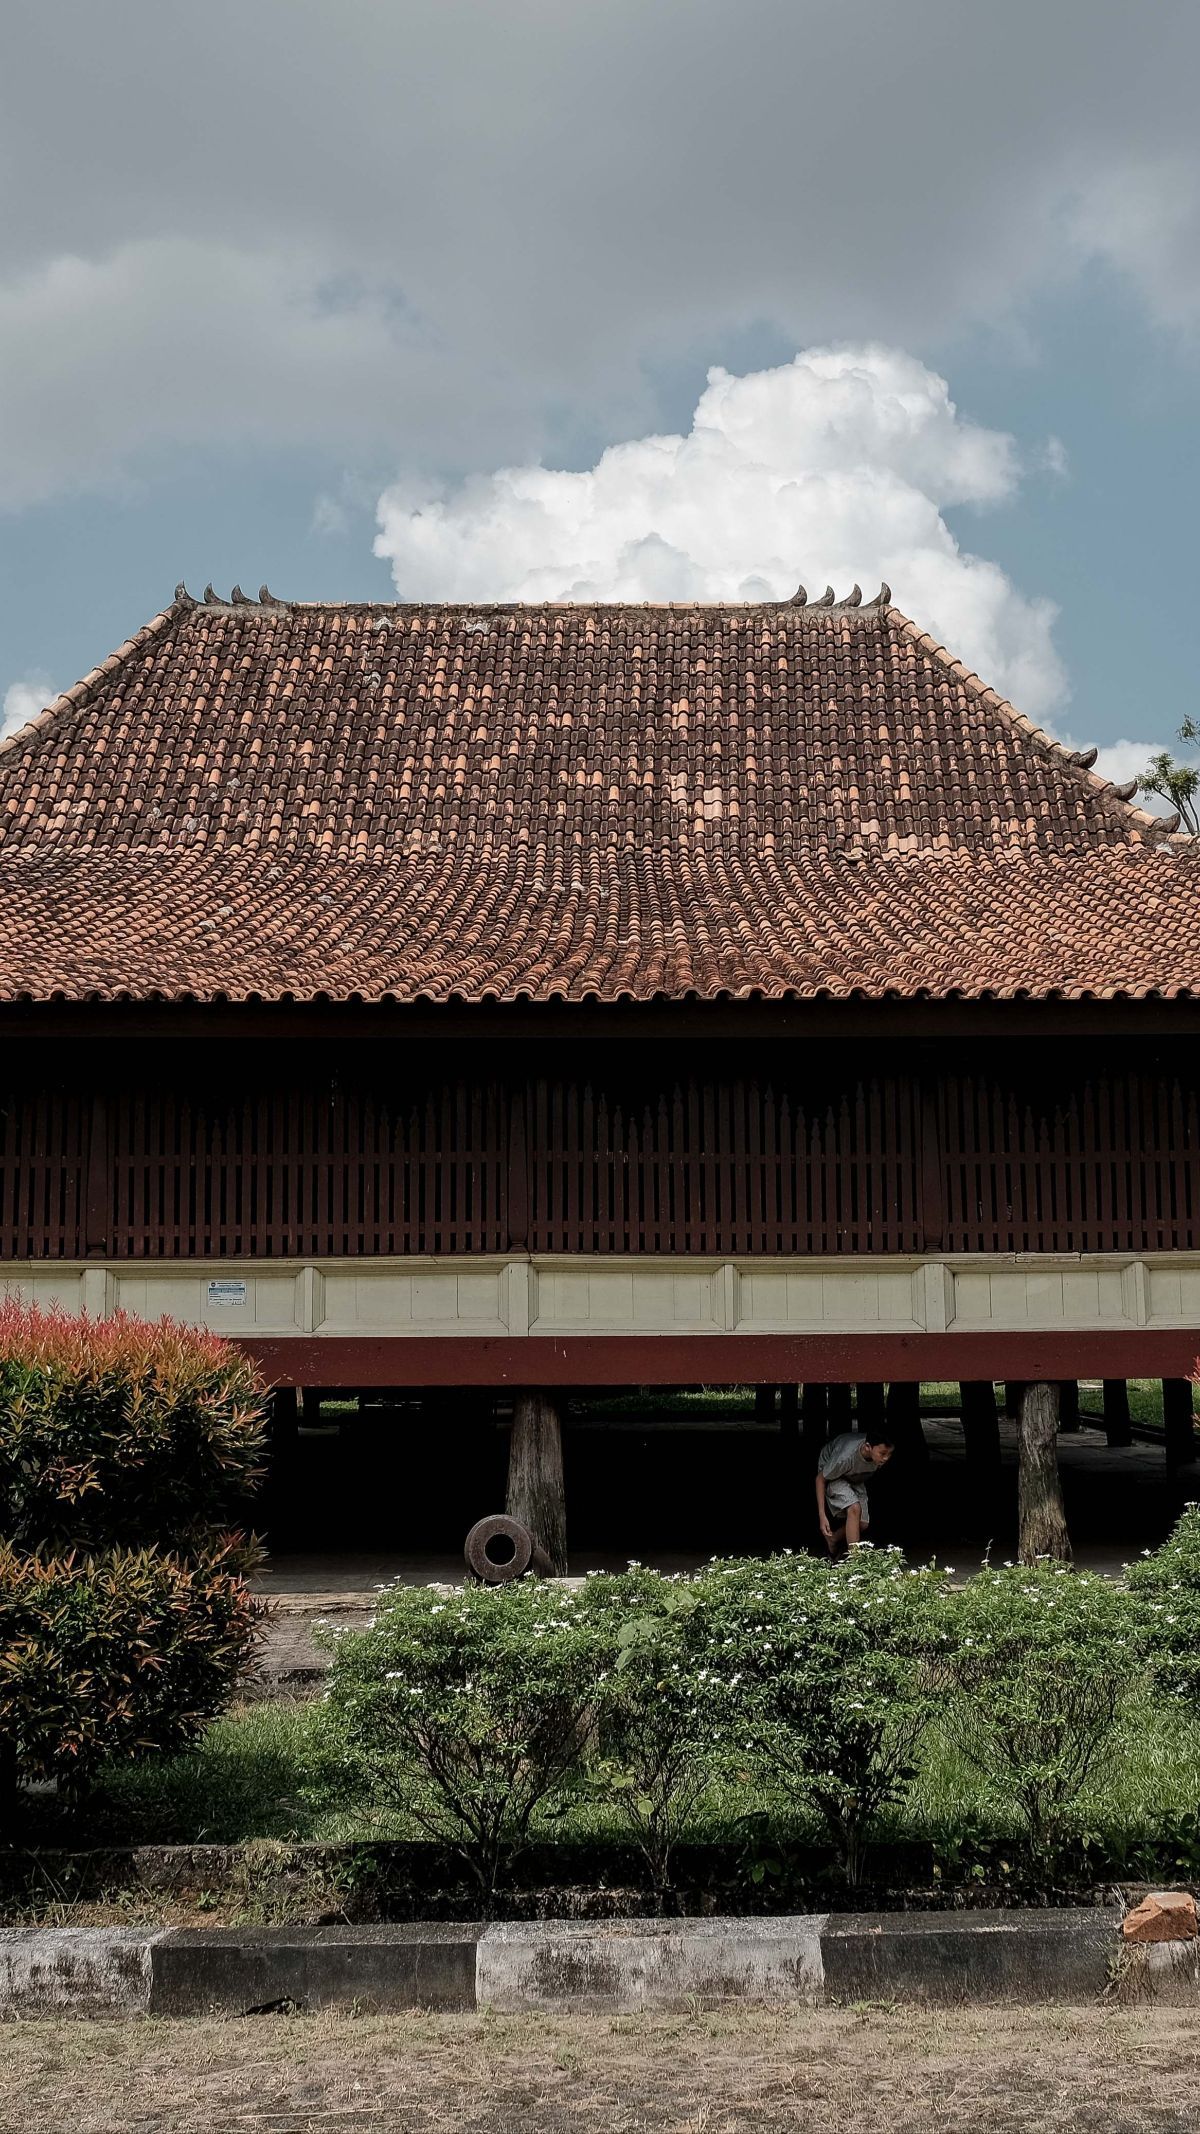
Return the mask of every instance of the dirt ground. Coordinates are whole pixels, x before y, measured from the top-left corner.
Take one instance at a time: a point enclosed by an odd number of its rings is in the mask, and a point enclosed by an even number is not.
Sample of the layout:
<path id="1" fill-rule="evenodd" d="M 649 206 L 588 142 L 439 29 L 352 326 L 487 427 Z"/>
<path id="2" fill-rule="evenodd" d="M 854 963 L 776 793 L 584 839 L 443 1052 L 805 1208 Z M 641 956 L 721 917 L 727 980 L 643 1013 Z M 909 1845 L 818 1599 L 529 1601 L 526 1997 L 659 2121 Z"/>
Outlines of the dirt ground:
<path id="1" fill-rule="evenodd" d="M 387 2129 L 389 2134 L 674 2134 L 766 2134 L 865 2125 L 875 2134 L 1104 2129 L 1106 2134 L 1200 2127 L 1200 2036 L 1186 2012 L 1092 2009 L 1047 2011 L 738 2011 L 608 2019 L 271 2017 L 207 2023 L 21 2024 L 0 2028 L 0 2129 L 5 2134 L 242 2134 L 301 2134 L 301 2130 Z"/>

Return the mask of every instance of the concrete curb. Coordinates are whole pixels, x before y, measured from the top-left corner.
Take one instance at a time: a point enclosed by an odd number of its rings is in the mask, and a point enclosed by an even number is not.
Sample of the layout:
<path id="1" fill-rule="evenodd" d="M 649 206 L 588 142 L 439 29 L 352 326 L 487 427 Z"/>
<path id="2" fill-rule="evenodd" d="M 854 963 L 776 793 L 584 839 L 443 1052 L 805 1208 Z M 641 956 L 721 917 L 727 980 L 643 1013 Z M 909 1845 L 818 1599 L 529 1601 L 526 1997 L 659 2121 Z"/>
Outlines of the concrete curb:
<path id="1" fill-rule="evenodd" d="M 237 2015 L 351 2005 L 361 2009 L 575 2013 L 670 2009 L 732 2001 L 813 2006 L 878 1999 L 922 2004 L 1088 2002 L 1111 1988 L 1120 1971 L 1120 1910 L 1119 1909 L 802 1915 L 792 1917 L 371 1926 L 180 1929 L 0 1929 L 0 2017 Z M 1196 1970 L 1174 1964 L 1167 1990 L 1184 1991 Z"/>

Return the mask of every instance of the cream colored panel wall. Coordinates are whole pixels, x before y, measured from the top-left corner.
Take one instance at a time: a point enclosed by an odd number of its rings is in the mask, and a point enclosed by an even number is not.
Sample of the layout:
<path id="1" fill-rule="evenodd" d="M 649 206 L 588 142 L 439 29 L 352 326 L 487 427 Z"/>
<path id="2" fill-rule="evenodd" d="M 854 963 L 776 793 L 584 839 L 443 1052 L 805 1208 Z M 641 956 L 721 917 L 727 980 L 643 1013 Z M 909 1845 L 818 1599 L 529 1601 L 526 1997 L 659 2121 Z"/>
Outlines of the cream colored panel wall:
<path id="1" fill-rule="evenodd" d="M 951 1264 L 949 1322 L 958 1330 L 997 1328 L 1019 1330 L 1092 1329 L 1120 1325 L 1130 1321 L 1129 1296 L 1122 1263 L 1038 1260 L 983 1264 Z"/>
<path id="2" fill-rule="evenodd" d="M 177 1269 L 161 1263 L 133 1271 L 121 1266 L 110 1270 L 115 1307 L 152 1320 L 165 1316 L 230 1335 L 296 1332 L 303 1324 L 298 1312 L 298 1276 L 294 1270 L 235 1265 Z"/>
<path id="3" fill-rule="evenodd" d="M 369 1332 L 433 1335 L 501 1333 L 507 1332 L 505 1262 L 467 1263 L 447 1259 L 442 1261 L 393 1261 L 327 1262 L 322 1265 L 323 1309 L 315 1330 L 325 1334 Z"/>
<path id="4" fill-rule="evenodd" d="M 58 1307 L 74 1313 L 84 1308 L 81 1270 L 76 1266 L 59 1266 L 52 1268 L 41 1266 L 34 1268 L 11 1266 L 0 1268 L 0 1297 L 16 1297 L 47 1310 Z"/>
<path id="5" fill-rule="evenodd" d="M 759 1333 L 861 1328 L 920 1331 L 924 1323 L 921 1311 L 921 1263 L 904 1262 L 873 1266 L 851 1261 L 832 1264 L 817 1261 L 790 1265 L 753 1263 L 738 1270 L 736 1324 L 739 1331 Z"/>
<path id="6" fill-rule="evenodd" d="M 1148 1322 L 1155 1325 L 1200 1325 L 1200 1265 L 1150 1263 L 1147 1268 L 1148 1304 Z"/>
<path id="7" fill-rule="evenodd" d="M 0 1294 L 16 1293 L 33 1302 L 100 1314 L 121 1308 L 152 1319 L 165 1315 L 234 1335 L 350 1335 L 551 1337 L 573 1333 L 717 1334 L 1082 1330 L 1150 1326 L 1200 1328 L 1200 1256 L 1048 1257 L 732 1261 L 550 1257 L 247 1263 L 31 1263 L 0 1265 Z"/>
<path id="8" fill-rule="evenodd" d="M 718 1266 L 711 1263 L 690 1264 L 596 1260 L 571 1264 L 534 1260 L 530 1325 L 531 1335 L 571 1332 L 713 1332 L 724 1326 L 717 1307 Z"/>

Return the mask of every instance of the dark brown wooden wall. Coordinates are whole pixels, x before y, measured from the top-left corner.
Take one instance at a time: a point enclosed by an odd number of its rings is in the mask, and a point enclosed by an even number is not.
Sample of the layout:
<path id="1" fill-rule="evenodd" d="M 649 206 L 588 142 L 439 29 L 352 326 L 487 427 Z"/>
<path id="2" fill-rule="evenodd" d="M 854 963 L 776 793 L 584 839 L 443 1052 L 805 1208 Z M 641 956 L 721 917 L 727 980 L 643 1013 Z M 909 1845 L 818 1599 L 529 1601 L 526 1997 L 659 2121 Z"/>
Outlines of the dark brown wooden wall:
<path id="1" fill-rule="evenodd" d="M 280 1095 L 250 1075 L 245 1091 L 206 1083 L 147 1091 L 121 1086 L 93 1096 L 58 1086 L 0 1094 L 0 1258 L 152 1258 L 501 1252 L 515 1247 L 557 1252 L 802 1254 L 1200 1249 L 1200 1081 L 1179 1064 L 1086 1071 L 1078 1055 L 1041 1072 L 1027 1059 L 862 1075 L 844 1064 L 765 1077 L 606 1073 L 595 1080 L 514 1074 L 488 1081 L 443 1072 L 390 1090 L 348 1084 L 343 1071 Z"/>

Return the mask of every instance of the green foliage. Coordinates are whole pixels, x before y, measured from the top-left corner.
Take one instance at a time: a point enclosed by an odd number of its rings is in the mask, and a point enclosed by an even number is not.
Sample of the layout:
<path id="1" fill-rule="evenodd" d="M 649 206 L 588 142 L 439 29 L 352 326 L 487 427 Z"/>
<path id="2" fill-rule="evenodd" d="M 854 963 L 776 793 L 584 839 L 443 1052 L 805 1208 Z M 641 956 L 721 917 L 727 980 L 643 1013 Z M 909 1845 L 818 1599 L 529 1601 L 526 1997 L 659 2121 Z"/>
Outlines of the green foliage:
<path id="1" fill-rule="evenodd" d="M 959 1694 L 947 1713 L 947 1726 L 960 1753 L 1017 1807 L 1036 1849 L 1060 1839 L 1067 1814 L 1112 1742 L 1124 1702 L 1136 1676 L 1140 1646 L 1137 1608 L 1127 1590 L 1097 1575 L 1044 1561 L 1036 1566 L 982 1571 L 955 1598 L 955 1636 L 946 1649 L 946 1672 Z"/>
<path id="2" fill-rule="evenodd" d="M 261 1609 L 227 1553 L 219 1548 L 190 1562 L 151 1551 L 114 1551 L 99 1559 L 40 1558 L 0 1543 L 0 1790 L 10 1811 L 16 1783 L 53 1780 L 70 1796 L 87 1791 L 102 1761 L 186 1747 L 224 1705 L 250 1657 Z"/>
<path id="3" fill-rule="evenodd" d="M 906 1571 L 898 1552 L 863 1548 L 836 1564 L 800 1556 L 714 1565 L 707 1575 L 704 1608 L 708 1652 L 706 1688 L 715 1680 L 723 1733 L 753 1769 L 791 1802 L 815 1809 L 833 1838 L 849 1881 L 861 1879 L 866 1844 L 882 1810 L 902 1796 L 914 1773 L 918 1748 L 939 1706 L 939 1662 L 948 1634 L 945 1580 L 936 1570 Z"/>
<path id="4" fill-rule="evenodd" d="M 660 1906 L 670 1887 L 671 1859 L 714 1775 L 717 1749 L 727 1730 L 730 1697 L 719 1676 L 706 1665 L 710 1634 L 704 1602 L 712 1584 L 709 1579 L 671 1578 L 633 1567 L 622 1576 L 589 1578 L 581 1603 L 611 1654 L 597 1708 L 595 1748 L 583 1783 L 611 1806 L 643 1856 Z"/>
<path id="5" fill-rule="evenodd" d="M 216 1337 L 165 1322 L 151 1326 L 123 1315 L 103 1322 L 8 1303 L 0 1305 L 0 1787 L 11 1808 L 17 1787 L 52 1778 L 65 1799 L 87 1791 L 101 1762 L 184 1748 L 226 1703 L 251 1658 L 260 1608 L 244 1580 L 257 1550 L 235 1526 L 261 1474 L 264 1428 L 261 1387 L 250 1363 Z"/>
<path id="6" fill-rule="evenodd" d="M 1188 1505 L 1168 1539 L 1156 1552 L 1149 1553 L 1130 1569 L 1129 1584 L 1139 1608 L 1149 1661 L 1157 1684 L 1167 1695 L 1186 1699 L 1200 1709 L 1200 1505 Z"/>
<path id="7" fill-rule="evenodd" d="M 500 1879 L 527 1842 L 531 1818 L 579 1769 L 597 1695 L 602 1694 L 606 1645 L 575 1593 L 529 1579 L 496 1589 L 471 1588 L 449 1593 L 430 1588 L 392 1587 L 382 1601 L 373 1628 L 335 1637 L 329 1707 L 353 1766 L 364 1774 L 376 1799 L 401 1809 L 427 1837 L 453 1845 L 467 1865 L 490 1912 Z"/>
<path id="8" fill-rule="evenodd" d="M 0 1305 L 0 1535 L 26 1550 L 167 1547 L 187 1552 L 244 1521 L 263 1469 L 264 1433 L 263 1392 L 251 1363 L 215 1336 L 164 1321 L 154 1326 L 123 1315 L 101 1322 L 9 1303 Z"/>
<path id="9" fill-rule="evenodd" d="M 1151 756 L 1146 771 L 1138 778 L 1138 789 L 1143 796 L 1153 794 L 1167 799 L 1179 813 L 1184 827 L 1193 836 L 1200 835 L 1200 765 L 1177 762 L 1167 750 Z M 1200 723 L 1189 714 L 1178 729 L 1178 739 L 1188 744 L 1200 742 Z"/>

